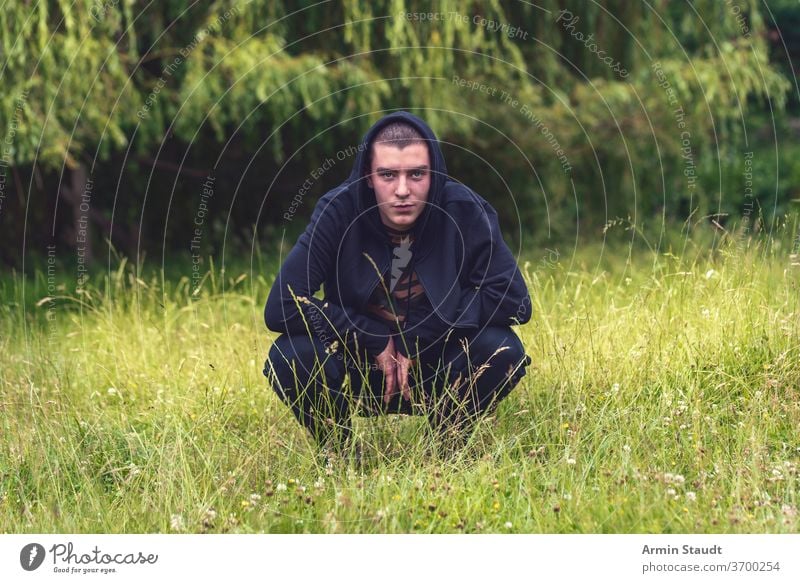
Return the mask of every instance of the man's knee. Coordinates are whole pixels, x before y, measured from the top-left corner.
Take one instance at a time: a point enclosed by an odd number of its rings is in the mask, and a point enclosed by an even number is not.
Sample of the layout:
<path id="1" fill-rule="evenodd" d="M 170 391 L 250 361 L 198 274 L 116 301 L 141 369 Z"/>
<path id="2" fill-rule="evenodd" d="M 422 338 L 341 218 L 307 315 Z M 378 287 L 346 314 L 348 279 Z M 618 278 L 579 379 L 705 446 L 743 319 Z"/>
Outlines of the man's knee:
<path id="1" fill-rule="evenodd" d="M 519 337 L 508 327 L 487 327 L 474 336 L 468 344 L 470 361 L 467 379 L 472 378 L 474 382 L 469 383 L 472 400 L 470 407 L 472 414 L 484 413 L 491 410 L 513 390 L 526 373 L 526 368 L 531 362 Z"/>
<path id="2" fill-rule="evenodd" d="M 298 383 L 305 385 L 314 380 L 320 380 L 330 385 L 335 385 L 343 379 L 344 365 L 335 355 L 327 353 L 324 346 L 318 340 L 302 336 L 291 336 L 283 333 L 275 340 L 270 349 L 264 365 L 263 373 L 271 383 L 274 390 L 283 398 L 284 392 L 290 387 L 294 388 Z"/>
<path id="3" fill-rule="evenodd" d="M 475 370 L 484 365 L 507 372 L 508 376 L 514 376 L 517 380 L 525 374 L 525 368 L 531 361 L 525 352 L 524 346 L 519 338 L 510 327 L 485 327 L 471 335 L 467 335 L 463 340 L 464 344 L 459 347 L 455 356 L 450 357 L 454 370 L 463 370 L 468 366 Z"/>

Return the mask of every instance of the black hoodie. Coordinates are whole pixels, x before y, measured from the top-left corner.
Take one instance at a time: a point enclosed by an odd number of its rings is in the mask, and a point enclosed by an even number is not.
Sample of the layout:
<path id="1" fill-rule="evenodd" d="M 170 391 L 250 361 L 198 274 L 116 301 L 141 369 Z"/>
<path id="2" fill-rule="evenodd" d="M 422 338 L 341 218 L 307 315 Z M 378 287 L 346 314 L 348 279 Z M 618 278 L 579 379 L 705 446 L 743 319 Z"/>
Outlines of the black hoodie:
<path id="1" fill-rule="evenodd" d="M 385 350 L 389 336 L 395 336 L 395 346 L 404 353 L 419 340 L 421 347 L 443 339 L 451 328 L 476 329 L 489 325 L 510 325 L 528 322 L 531 316 L 531 304 L 528 291 L 515 259 L 500 233 L 496 211 L 481 197 L 465 186 L 448 177 L 445 162 L 436 136 L 426 123 L 412 114 L 402 111 L 387 115 L 374 124 L 361 141 L 352 172 L 346 181 L 320 198 L 308 225 L 286 258 L 271 290 L 265 306 L 265 323 L 269 329 L 278 332 L 307 335 L 309 331 L 327 346 L 338 340 L 339 345 L 357 343 L 371 358 Z M 388 123 L 403 121 L 414 126 L 425 138 L 430 149 L 431 182 L 427 203 L 414 225 L 413 265 L 433 309 L 432 313 L 401 333 L 365 313 L 364 308 L 371 293 L 391 268 L 392 248 L 380 218 L 374 193 L 366 181 L 369 148 L 378 131 Z M 324 284 L 324 300 L 311 297 Z"/>

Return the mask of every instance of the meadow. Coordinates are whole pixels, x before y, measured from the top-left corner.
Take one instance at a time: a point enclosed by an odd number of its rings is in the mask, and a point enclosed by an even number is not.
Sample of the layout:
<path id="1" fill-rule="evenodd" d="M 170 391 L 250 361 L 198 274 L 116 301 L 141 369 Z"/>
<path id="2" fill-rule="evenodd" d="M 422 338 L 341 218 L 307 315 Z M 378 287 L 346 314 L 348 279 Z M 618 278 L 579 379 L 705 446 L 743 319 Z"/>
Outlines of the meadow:
<path id="1" fill-rule="evenodd" d="M 533 320 L 517 329 L 533 362 L 522 382 L 478 430 L 464 451 L 447 457 L 433 454 L 423 418 L 392 416 L 355 420 L 356 439 L 365 453 L 360 462 L 348 456 L 332 460 L 322 457 L 262 376 L 262 365 L 274 335 L 263 326 L 262 309 L 278 263 L 258 256 L 252 264 L 207 266 L 199 293 L 193 295 L 189 268 L 168 273 L 114 258 L 111 269 L 94 273 L 80 293 L 64 263 L 48 272 L 46 263 L 25 278 L 16 273 L 0 277 L 0 531 L 8 533 L 291 532 L 406 533 L 500 532 L 523 533 L 798 533 L 800 442 L 800 265 L 791 252 L 794 228 L 769 238 L 720 236 L 676 239 L 655 249 L 602 242 L 533 250 L 520 261 L 533 301 Z"/>

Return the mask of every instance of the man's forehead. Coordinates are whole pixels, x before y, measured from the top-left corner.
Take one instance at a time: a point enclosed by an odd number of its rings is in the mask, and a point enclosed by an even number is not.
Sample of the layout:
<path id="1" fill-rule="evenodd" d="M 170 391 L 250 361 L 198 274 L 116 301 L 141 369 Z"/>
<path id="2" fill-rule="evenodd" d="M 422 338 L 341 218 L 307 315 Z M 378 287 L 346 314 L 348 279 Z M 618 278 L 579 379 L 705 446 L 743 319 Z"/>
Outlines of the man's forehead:
<path id="1" fill-rule="evenodd" d="M 373 145 L 372 167 L 413 168 L 428 167 L 430 160 L 427 146 L 423 143 L 415 143 L 409 144 L 402 148 L 392 144 L 385 144 L 377 143 Z"/>

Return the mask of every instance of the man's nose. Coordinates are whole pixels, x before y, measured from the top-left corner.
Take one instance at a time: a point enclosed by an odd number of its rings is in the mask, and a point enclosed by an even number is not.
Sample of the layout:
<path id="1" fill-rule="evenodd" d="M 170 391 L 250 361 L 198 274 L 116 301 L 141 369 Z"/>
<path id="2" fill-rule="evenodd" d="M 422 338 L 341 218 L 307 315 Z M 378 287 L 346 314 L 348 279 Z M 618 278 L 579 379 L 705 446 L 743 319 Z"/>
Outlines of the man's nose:
<path id="1" fill-rule="evenodd" d="M 401 175 L 399 179 L 398 184 L 396 191 L 397 196 L 406 196 L 411 193 L 408 187 L 407 182 L 405 177 Z"/>

